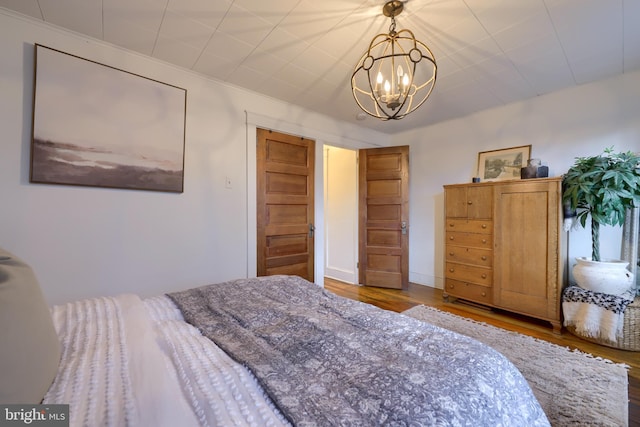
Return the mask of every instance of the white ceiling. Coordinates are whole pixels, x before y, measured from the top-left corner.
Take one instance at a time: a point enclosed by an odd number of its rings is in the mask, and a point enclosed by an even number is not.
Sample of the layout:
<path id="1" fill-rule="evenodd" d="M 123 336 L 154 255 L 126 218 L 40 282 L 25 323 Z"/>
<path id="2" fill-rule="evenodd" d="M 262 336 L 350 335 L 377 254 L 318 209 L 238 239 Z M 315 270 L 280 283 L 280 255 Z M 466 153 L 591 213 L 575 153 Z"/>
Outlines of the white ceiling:
<path id="1" fill-rule="evenodd" d="M 359 110 L 350 91 L 350 77 L 357 62 L 375 34 L 388 32 L 390 20 L 382 15 L 383 0 L 0 0 L 0 6 L 194 71 L 198 73 L 344 120 L 387 133 L 393 133 L 466 115 L 470 113 L 640 69 L 640 0 L 406 0 L 404 10 L 397 18 L 397 30 L 408 28 L 433 51 L 439 66 L 434 92 L 422 107 L 402 120 L 385 122 L 369 117 L 361 121 L 355 120 Z"/>

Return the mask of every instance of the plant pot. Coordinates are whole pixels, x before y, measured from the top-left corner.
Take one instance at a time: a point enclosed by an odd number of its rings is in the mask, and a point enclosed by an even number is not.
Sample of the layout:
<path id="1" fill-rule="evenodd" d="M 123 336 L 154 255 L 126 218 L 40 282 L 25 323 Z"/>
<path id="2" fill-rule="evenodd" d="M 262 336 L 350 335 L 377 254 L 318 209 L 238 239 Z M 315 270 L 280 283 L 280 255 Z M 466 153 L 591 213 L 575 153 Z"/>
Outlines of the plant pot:
<path id="1" fill-rule="evenodd" d="M 577 262 L 573 268 L 573 275 L 578 286 L 591 291 L 614 295 L 621 295 L 630 289 L 633 283 L 633 274 L 626 269 L 628 262 L 615 260 L 596 261 L 583 257 L 576 257 Z"/>

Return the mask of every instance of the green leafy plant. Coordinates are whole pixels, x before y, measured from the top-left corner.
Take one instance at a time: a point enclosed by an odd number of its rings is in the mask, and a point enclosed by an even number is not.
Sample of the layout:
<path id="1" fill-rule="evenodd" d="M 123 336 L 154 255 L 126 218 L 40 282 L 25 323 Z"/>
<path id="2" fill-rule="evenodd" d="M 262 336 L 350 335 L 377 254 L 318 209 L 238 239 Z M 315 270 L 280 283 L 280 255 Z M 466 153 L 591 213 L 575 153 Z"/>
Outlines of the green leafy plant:
<path id="1" fill-rule="evenodd" d="M 592 260 L 600 262 L 600 250 L 599 233 L 600 225 L 620 226 L 624 225 L 626 210 L 640 205 L 640 155 L 629 152 L 613 153 L 613 147 L 605 149 L 601 155 L 586 157 L 577 157 L 574 164 L 563 177 L 563 203 L 576 214 L 581 226 L 586 227 L 587 218 L 591 217 Z"/>

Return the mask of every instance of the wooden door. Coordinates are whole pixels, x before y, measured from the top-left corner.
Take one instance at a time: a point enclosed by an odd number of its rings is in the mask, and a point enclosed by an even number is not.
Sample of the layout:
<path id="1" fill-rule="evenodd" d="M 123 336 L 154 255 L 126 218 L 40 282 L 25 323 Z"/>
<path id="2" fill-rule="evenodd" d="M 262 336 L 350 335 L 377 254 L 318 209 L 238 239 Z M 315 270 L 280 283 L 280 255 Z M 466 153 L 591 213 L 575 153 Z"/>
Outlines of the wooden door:
<path id="1" fill-rule="evenodd" d="M 409 146 L 359 150 L 359 271 L 360 283 L 367 286 L 401 289 L 408 288 L 409 188 Z"/>
<path id="2" fill-rule="evenodd" d="M 257 130 L 257 276 L 282 274 L 296 275 L 314 282 L 314 171 L 315 141 L 262 129 Z"/>

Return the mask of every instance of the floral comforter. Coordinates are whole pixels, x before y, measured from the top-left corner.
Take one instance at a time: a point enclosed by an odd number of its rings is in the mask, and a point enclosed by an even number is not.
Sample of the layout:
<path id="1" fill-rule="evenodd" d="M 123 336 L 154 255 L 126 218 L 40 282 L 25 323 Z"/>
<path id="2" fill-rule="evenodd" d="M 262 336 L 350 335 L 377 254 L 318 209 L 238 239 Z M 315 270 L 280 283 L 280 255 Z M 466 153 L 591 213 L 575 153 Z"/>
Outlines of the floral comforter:
<path id="1" fill-rule="evenodd" d="M 311 283 L 294 276 L 271 276 L 261 278 L 236 280 L 175 293 L 168 295 L 180 309 L 186 321 L 192 324 L 233 358 L 251 370 L 272 400 L 288 420 L 299 426 L 466 426 L 549 426 L 547 418 L 520 372 L 501 354 L 473 339 L 402 315 L 334 295 Z"/>

